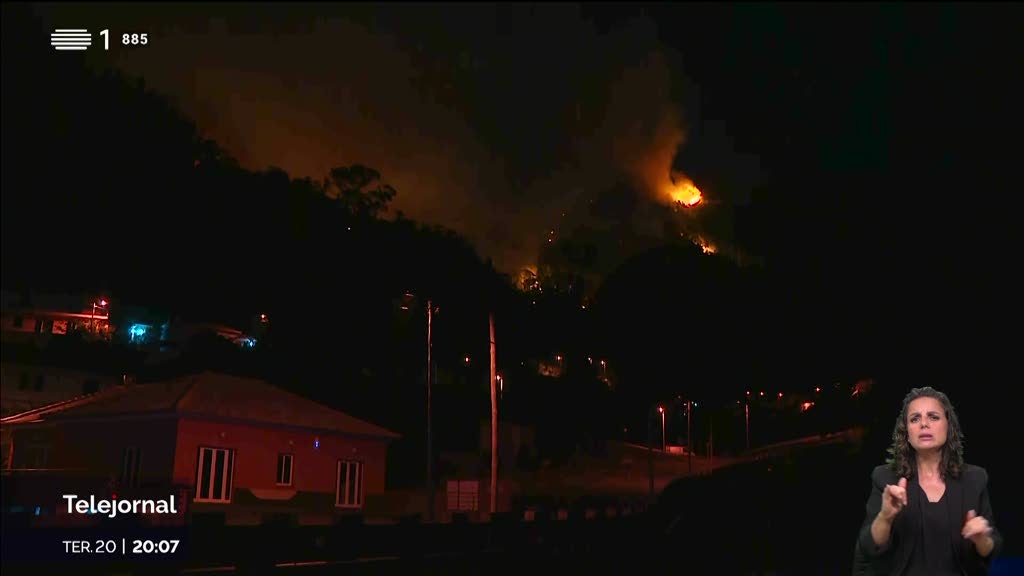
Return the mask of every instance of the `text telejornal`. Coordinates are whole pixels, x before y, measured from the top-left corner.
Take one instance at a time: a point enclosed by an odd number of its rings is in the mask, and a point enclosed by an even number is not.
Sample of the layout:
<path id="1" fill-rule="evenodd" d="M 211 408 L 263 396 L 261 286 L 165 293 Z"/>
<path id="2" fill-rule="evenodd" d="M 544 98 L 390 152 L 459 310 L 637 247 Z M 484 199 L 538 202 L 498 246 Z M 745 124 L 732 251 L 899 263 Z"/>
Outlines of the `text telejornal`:
<path id="1" fill-rule="evenodd" d="M 119 514 L 177 514 L 174 495 L 170 495 L 169 499 L 157 500 L 119 500 L 115 498 L 110 500 L 102 499 L 97 500 L 95 495 L 90 495 L 88 500 L 72 494 L 62 496 L 67 502 L 68 513 L 89 514 L 107 514 L 110 519 Z"/>

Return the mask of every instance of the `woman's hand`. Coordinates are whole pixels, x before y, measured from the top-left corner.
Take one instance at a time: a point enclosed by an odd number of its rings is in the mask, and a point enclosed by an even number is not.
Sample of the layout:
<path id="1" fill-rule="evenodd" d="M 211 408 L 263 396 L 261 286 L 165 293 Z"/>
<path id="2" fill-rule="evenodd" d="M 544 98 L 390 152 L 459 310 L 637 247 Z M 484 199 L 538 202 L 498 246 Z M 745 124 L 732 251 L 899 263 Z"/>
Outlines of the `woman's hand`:
<path id="1" fill-rule="evenodd" d="M 882 498 L 882 507 L 880 511 L 880 516 L 886 521 L 891 522 L 907 504 L 907 493 L 906 488 L 907 482 L 906 478 L 900 478 L 896 485 L 886 485 Z"/>
<path id="2" fill-rule="evenodd" d="M 988 556 L 991 553 L 994 543 L 991 538 L 992 528 L 987 519 L 982 516 L 978 516 L 974 510 L 969 510 L 967 514 L 965 522 L 962 529 L 962 534 L 964 538 L 971 540 L 979 554 L 984 557 Z"/>

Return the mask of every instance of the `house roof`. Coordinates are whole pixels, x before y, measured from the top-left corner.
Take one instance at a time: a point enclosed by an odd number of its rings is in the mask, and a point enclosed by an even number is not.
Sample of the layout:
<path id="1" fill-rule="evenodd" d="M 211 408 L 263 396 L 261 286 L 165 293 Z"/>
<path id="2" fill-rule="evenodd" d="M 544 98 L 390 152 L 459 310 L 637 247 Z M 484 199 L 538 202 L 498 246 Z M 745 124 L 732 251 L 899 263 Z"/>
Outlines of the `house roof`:
<path id="1" fill-rule="evenodd" d="M 111 387 L 93 394 L 38 408 L 0 420 L 5 425 L 85 419 L 114 416 L 175 414 L 201 418 L 241 420 L 256 424 L 298 427 L 354 435 L 393 439 L 400 437 L 396 433 L 258 380 L 211 372 L 204 373 L 144 384 Z"/>

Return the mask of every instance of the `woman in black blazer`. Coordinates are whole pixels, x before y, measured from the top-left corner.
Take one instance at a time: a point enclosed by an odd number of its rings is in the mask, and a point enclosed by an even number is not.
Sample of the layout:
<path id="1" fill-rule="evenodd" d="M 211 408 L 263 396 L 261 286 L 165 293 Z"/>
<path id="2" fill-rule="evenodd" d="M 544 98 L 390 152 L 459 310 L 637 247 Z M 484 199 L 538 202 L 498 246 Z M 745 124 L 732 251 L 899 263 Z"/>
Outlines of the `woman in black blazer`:
<path id="1" fill-rule="evenodd" d="M 905 398 L 901 413 L 897 419 L 888 463 L 875 468 L 872 474 L 873 489 L 866 506 L 866 515 L 859 537 L 858 550 L 870 560 L 873 573 L 912 576 L 987 575 L 989 564 L 1001 547 L 1002 539 L 995 527 L 988 491 L 988 476 L 983 468 L 963 463 L 963 435 L 954 409 L 946 395 L 929 387 L 913 389 Z"/>

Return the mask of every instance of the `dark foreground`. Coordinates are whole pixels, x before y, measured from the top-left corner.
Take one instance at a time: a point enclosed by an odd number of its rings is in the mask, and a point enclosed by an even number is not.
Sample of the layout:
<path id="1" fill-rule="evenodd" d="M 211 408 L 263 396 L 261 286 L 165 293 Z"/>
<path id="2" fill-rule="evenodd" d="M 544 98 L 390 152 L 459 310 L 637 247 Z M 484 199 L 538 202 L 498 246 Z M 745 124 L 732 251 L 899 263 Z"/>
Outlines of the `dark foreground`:
<path id="1" fill-rule="evenodd" d="M 355 518 L 348 524 L 323 527 L 249 527 L 193 526 L 184 531 L 140 532 L 141 528 L 121 527 L 80 533 L 83 539 L 115 541 L 144 535 L 154 540 L 180 539 L 180 547 L 174 554 L 106 555 L 67 554 L 61 540 L 75 538 L 64 532 L 19 531 L 6 521 L 3 536 L 3 573 L 190 574 L 479 574 L 519 574 L 554 570 L 561 573 L 631 574 L 635 573 L 844 575 L 852 573 L 854 545 L 869 487 L 865 472 L 871 465 L 854 446 L 839 445 L 777 455 L 702 477 L 682 479 L 669 485 L 647 510 L 613 518 L 586 517 L 583 509 L 573 509 L 562 521 L 551 511 L 538 510 L 535 521 L 524 521 L 521 513 L 504 514 L 489 523 L 424 524 L 412 521 L 386 525 L 368 525 Z M 993 566 L 992 575 L 1024 573 L 1018 537 L 1019 511 L 1007 501 L 998 516 L 1007 544 L 1003 558 Z"/>

